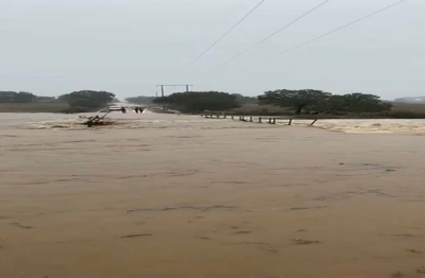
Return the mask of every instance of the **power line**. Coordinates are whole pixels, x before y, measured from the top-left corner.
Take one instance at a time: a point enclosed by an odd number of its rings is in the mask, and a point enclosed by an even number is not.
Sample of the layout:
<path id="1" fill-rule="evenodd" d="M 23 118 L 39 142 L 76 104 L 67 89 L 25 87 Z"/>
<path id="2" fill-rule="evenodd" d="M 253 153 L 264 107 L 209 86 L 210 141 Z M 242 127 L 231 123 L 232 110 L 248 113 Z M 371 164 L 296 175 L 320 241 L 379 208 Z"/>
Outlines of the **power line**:
<path id="1" fill-rule="evenodd" d="M 331 0 L 325 0 L 325 1 L 316 6 L 305 13 L 299 17 L 289 23 L 273 33 L 243 51 L 232 57 L 222 64 L 219 67 L 223 66 L 227 64 L 246 53 L 247 52 L 255 48 L 259 45 L 263 43 L 279 33 L 283 31 L 308 15 L 321 7 Z"/>
<path id="2" fill-rule="evenodd" d="M 336 29 L 325 34 L 308 41 L 292 48 L 284 51 L 263 61 L 264 62 L 266 62 L 270 60 L 283 55 L 300 48 L 304 46 L 319 40 L 330 35 L 342 30 L 348 27 L 373 16 L 383 12 L 389 9 L 406 1 L 408 0 L 402 0 L 397 2 L 383 8 L 368 15 L 356 20 L 344 25 L 343 26 Z"/>
<path id="3" fill-rule="evenodd" d="M 264 3 L 267 0 L 262 0 L 251 10 L 242 18 L 234 25 L 220 37 L 209 47 L 203 52 L 194 60 L 187 66 L 189 67 L 195 63 L 199 60 L 208 52 L 215 46 L 230 33 L 247 18 Z"/>

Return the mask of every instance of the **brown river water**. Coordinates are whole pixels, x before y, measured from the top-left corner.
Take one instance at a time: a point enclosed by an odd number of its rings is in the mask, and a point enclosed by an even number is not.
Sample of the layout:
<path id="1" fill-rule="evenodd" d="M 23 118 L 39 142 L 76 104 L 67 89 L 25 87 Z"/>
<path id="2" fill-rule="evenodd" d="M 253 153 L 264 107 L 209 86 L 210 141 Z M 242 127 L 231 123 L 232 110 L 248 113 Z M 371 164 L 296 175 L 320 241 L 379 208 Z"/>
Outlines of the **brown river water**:
<path id="1" fill-rule="evenodd" d="M 226 277 L 230 278 L 331 277 L 425 277 L 425 136 L 425 120 L 340 120 L 318 121 L 316 127 L 308 126 L 311 121 L 296 121 L 294 126 L 248 123 L 229 120 L 212 120 L 194 116 L 147 114 L 112 114 L 117 125 L 90 129 L 80 124 L 77 115 L 35 114 L 0 114 L 0 278 L 137 278 L 141 277 L 170 278 Z"/>
<path id="2" fill-rule="evenodd" d="M 142 117 L 138 114 L 110 114 L 108 117 L 117 121 L 117 125 L 112 129 L 163 128 L 193 128 L 197 127 L 206 128 L 249 128 L 241 125 L 238 121 L 220 121 L 218 125 L 216 122 L 196 116 L 185 116 L 177 115 L 157 114 L 147 111 Z M 315 125 L 316 128 L 320 128 L 332 131 L 337 131 L 347 133 L 379 133 L 408 134 L 425 135 L 425 120 L 421 119 L 408 120 L 392 119 L 374 119 L 372 120 L 319 120 Z M 56 129 L 60 128 L 73 129 L 84 129 L 85 127 L 78 124 L 80 122 L 79 117 L 74 115 L 52 114 L 46 114 L 42 113 L 36 114 L 10 113 L 0 113 L 0 127 L 30 128 L 33 129 Z M 293 125 L 300 126 L 308 126 L 312 120 L 295 120 Z M 278 120 L 277 125 L 286 125 L 287 122 L 283 120 Z M 92 116 L 96 114 L 79 114 L 83 116 Z M 259 127 L 257 126 L 248 126 L 251 127 Z"/>

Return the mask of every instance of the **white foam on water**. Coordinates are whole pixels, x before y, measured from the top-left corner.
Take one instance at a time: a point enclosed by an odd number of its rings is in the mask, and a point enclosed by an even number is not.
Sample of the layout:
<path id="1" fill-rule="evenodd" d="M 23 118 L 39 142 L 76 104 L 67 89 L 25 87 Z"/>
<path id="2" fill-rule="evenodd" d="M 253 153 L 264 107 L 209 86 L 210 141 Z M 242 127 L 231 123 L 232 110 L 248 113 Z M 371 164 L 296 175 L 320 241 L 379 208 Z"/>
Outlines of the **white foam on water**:
<path id="1" fill-rule="evenodd" d="M 288 126 L 288 120 L 278 120 L 276 125 L 267 124 L 265 118 L 263 124 L 242 122 L 237 120 L 225 119 L 207 119 L 197 116 L 180 115 L 170 114 L 158 114 L 147 111 L 142 114 L 126 113 L 128 114 L 114 113 L 109 114 L 107 118 L 116 124 L 109 126 L 101 126 L 95 128 L 112 129 L 134 129 L 157 128 L 162 129 L 166 128 L 173 129 L 215 129 L 238 128 L 276 128 Z M 425 135 L 425 120 L 373 119 L 368 120 L 318 120 L 314 127 L 336 132 L 353 133 L 384 133 Z M 80 124 L 85 121 L 78 116 L 83 116 L 90 117 L 96 114 L 67 115 L 61 114 L 48 114 L 0 113 L 0 128 L 4 127 L 11 128 L 50 129 L 87 129 L 87 126 Z M 292 124 L 301 127 L 311 127 L 312 120 L 303 120 L 295 119 Z"/>
<path id="2" fill-rule="evenodd" d="M 322 128 L 327 130 L 336 131 L 347 133 L 383 133 L 406 134 L 416 134 L 420 135 L 425 134 L 425 120 L 421 119 L 410 120 L 396 119 L 372 119 L 370 120 L 320 120 L 316 123 L 316 127 Z"/>

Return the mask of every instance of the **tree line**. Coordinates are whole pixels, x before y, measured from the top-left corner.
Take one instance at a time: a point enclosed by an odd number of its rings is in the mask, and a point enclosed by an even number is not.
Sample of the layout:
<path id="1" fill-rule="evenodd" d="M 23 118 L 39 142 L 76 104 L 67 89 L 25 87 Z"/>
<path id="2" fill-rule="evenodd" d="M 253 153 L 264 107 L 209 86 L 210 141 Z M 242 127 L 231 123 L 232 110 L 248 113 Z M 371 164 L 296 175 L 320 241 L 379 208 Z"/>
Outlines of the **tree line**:
<path id="1" fill-rule="evenodd" d="M 341 95 L 337 95 L 319 90 L 306 89 L 304 90 L 291 90 L 283 89 L 281 90 L 268 91 L 261 95 L 255 98 L 247 97 L 240 95 L 221 92 L 195 92 L 175 93 L 169 96 L 157 98 L 153 99 L 153 103 L 159 104 L 188 113 L 199 113 L 206 110 L 213 111 L 223 111 L 238 108 L 245 104 L 255 104 L 273 106 L 284 108 L 289 112 L 297 115 L 306 114 L 325 114 L 342 115 L 350 113 L 354 114 L 359 113 L 380 113 L 391 110 L 392 104 L 381 101 L 379 96 L 370 94 L 356 93 Z"/>
<path id="2" fill-rule="evenodd" d="M 273 106 L 282 108 L 289 113 L 300 115 L 303 114 L 317 114 L 340 115 L 366 113 L 381 113 L 391 110 L 392 105 L 381 100 L 379 96 L 361 93 L 353 93 L 342 95 L 338 95 L 323 91 L 310 89 L 297 90 L 279 89 L 281 90 L 267 91 L 257 97 L 249 97 L 238 94 L 232 94 L 224 92 L 211 91 L 207 92 L 190 92 L 174 93 L 168 96 L 156 98 L 143 96 L 130 98 L 125 99 L 128 101 L 139 104 L 164 106 L 170 109 L 178 110 L 184 113 L 200 113 L 206 111 L 228 111 L 246 105 Z M 100 91 L 82 90 L 63 95 L 57 98 L 49 97 L 39 97 L 31 93 L 25 92 L 18 92 L 4 91 L 0 92 L 0 103 L 60 102 L 67 103 L 69 107 L 69 112 L 84 112 L 93 111 L 104 107 L 115 100 L 115 94 L 105 91 Z"/>
<path id="3" fill-rule="evenodd" d="M 37 96 L 31 93 L 27 92 L 23 92 L 5 91 L 0 91 L 0 103 L 28 103 L 32 102 L 36 100 Z"/>
<path id="4" fill-rule="evenodd" d="M 81 112 L 85 112 L 94 111 L 103 108 L 110 103 L 115 99 L 115 94 L 110 92 L 102 91 L 98 91 L 84 90 L 82 91 L 78 91 L 63 95 L 57 98 L 58 100 L 64 102 L 68 104 L 70 108 L 70 112 L 75 112 L 73 113 Z"/>
<path id="5" fill-rule="evenodd" d="M 97 109 L 102 108 L 114 100 L 115 94 L 109 92 L 103 91 L 99 91 L 83 90 L 81 91 L 77 91 L 67 94 L 62 95 L 56 98 L 56 97 L 37 96 L 37 95 L 27 92 L 0 91 L 0 103 L 17 104 L 40 103 L 48 103 L 59 102 L 68 104 L 69 108 L 68 111 L 63 112 L 86 112 L 93 111 Z"/>
<path id="6" fill-rule="evenodd" d="M 303 90 L 284 90 L 268 91 L 258 97 L 258 103 L 262 105 L 271 105 L 285 108 L 289 108 L 293 110 L 295 114 L 299 115 L 303 113 L 306 114 L 335 114 L 358 113 L 379 113 L 391 110 L 392 104 L 382 101 L 379 96 L 361 93 L 353 93 L 342 95 L 336 95 L 318 90 L 313 90 L 309 89 Z"/>

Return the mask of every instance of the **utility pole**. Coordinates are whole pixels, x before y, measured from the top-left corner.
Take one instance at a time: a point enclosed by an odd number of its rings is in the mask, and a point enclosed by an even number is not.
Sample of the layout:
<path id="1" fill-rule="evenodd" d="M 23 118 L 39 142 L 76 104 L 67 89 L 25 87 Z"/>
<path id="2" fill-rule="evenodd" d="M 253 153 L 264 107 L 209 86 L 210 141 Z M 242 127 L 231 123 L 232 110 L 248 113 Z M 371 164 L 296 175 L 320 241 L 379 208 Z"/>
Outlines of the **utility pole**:
<path id="1" fill-rule="evenodd" d="M 189 92 L 190 91 L 190 87 L 194 86 L 193 85 L 187 84 L 185 85 L 158 85 L 156 86 L 161 88 L 161 97 L 165 97 L 165 87 L 184 87 L 186 88 L 186 92 Z M 163 106 L 163 109 L 165 109 L 165 106 Z"/>
<path id="2" fill-rule="evenodd" d="M 193 85 L 187 84 L 185 85 L 157 85 L 157 87 L 161 87 L 161 97 L 164 97 L 165 95 L 165 87 L 184 87 L 186 88 L 186 92 L 189 92 L 190 91 L 190 87 L 194 86 Z"/>
<path id="3" fill-rule="evenodd" d="M 161 97 L 162 97 L 166 96 L 164 95 L 165 93 L 164 86 L 166 85 L 160 85 L 161 89 Z"/>

